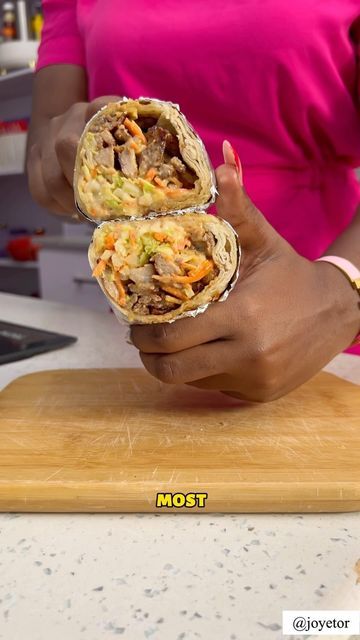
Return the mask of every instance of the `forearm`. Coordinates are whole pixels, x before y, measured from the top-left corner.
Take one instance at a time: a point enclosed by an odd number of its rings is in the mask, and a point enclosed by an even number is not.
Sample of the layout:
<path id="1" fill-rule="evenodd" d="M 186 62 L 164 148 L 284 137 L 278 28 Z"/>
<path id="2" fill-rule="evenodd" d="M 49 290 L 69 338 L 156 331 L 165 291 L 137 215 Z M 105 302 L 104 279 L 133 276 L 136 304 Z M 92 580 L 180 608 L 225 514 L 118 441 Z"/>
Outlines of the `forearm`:
<path id="1" fill-rule="evenodd" d="M 82 67 L 74 65 L 53 65 L 40 70 L 35 75 L 34 82 L 32 112 L 27 145 L 28 151 L 34 143 L 39 141 L 43 129 L 46 130 L 46 126 L 52 118 L 64 114 L 75 102 L 83 102 L 87 100 L 87 79 L 85 70 Z"/>
<path id="2" fill-rule="evenodd" d="M 42 69 L 36 74 L 34 83 L 32 115 L 27 145 L 26 164 L 30 193 L 35 201 L 44 208 L 56 214 L 72 216 L 75 212 L 72 184 L 77 143 L 86 122 L 88 109 L 86 72 L 82 67 L 74 65 L 52 65 Z"/>

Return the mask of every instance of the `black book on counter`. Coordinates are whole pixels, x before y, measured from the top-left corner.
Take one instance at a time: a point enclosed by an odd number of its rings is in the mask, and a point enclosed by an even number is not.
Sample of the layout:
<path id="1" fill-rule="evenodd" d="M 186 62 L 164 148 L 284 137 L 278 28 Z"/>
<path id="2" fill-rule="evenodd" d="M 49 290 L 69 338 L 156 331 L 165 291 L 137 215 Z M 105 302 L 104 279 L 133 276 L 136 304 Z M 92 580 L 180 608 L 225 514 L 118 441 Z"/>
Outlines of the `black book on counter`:
<path id="1" fill-rule="evenodd" d="M 18 360 L 24 359 L 44 352 L 55 350 L 74 343 L 77 339 L 76 337 L 65 335 L 1 321 L 0 322 L 0 364 L 3 364 Z"/>

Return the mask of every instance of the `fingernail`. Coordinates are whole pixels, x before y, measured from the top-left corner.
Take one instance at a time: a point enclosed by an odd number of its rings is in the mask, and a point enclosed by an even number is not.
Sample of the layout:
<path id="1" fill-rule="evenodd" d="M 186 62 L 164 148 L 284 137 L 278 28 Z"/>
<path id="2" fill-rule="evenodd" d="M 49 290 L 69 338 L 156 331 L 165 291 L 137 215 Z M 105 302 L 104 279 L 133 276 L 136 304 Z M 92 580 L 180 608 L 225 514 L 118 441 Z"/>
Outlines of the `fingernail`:
<path id="1" fill-rule="evenodd" d="M 237 152 L 232 145 L 230 145 L 234 158 L 237 169 L 239 175 L 239 179 L 242 186 L 243 186 L 243 176 L 242 167 L 241 163 L 240 158 Z"/>
<path id="2" fill-rule="evenodd" d="M 230 164 L 236 167 L 241 185 L 243 186 L 243 176 L 242 167 L 239 155 L 231 144 L 228 140 L 224 140 L 223 146 L 223 150 L 224 160 L 226 164 Z"/>

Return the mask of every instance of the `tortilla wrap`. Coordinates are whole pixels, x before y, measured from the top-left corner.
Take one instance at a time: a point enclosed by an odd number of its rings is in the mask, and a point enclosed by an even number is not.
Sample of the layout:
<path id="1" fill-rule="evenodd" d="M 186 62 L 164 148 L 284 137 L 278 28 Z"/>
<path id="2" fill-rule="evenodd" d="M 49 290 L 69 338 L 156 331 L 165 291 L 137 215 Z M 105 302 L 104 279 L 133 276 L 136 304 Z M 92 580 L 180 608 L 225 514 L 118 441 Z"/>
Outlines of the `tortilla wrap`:
<path id="1" fill-rule="evenodd" d="M 101 288 L 118 315 L 130 323 L 145 324 L 170 322 L 187 315 L 196 315 L 195 310 L 204 310 L 209 303 L 218 300 L 237 277 L 240 251 L 235 230 L 221 218 L 199 212 L 154 217 L 142 220 L 105 222 L 95 229 L 88 254 L 90 265 Z"/>
<path id="2" fill-rule="evenodd" d="M 105 220 L 142 218 L 152 212 L 161 213 L 179 210 L 187 210 L 209 205 L 213 201 L 216 191 L 214 173 L 203 143 L 176 105 L 153 99 L 141 98 L 137 100 L 126 99 L 106 105 L 87 123 L 78 145 L 74 176 L 74 189 L 76 205 L 81 212 L 93 221 L 100 222 Z"/>

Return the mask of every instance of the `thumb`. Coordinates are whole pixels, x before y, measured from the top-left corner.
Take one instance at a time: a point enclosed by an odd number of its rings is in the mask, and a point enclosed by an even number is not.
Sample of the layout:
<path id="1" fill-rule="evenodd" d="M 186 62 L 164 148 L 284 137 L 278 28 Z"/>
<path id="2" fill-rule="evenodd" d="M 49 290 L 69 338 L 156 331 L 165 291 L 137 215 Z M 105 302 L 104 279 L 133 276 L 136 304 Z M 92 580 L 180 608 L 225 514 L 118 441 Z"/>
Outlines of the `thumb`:
<path id="1" fill-rule="evenodd" d="M 241 246 L 248 250 L 256 252 L 262 250 L 271 252 L 271 248 L 279 236 L 273 228 L 266 220 L 247 195 L 243 185 L 242 170 L 240 160 L 236 152 L 228 141 L 224 141 L 223 150 L 225 164 L 219 166 L 216 170 L 217 187 L 219 194 L 216 203 L 218 215 L 228 221 L 234 228 L 238 234 Z"/>

